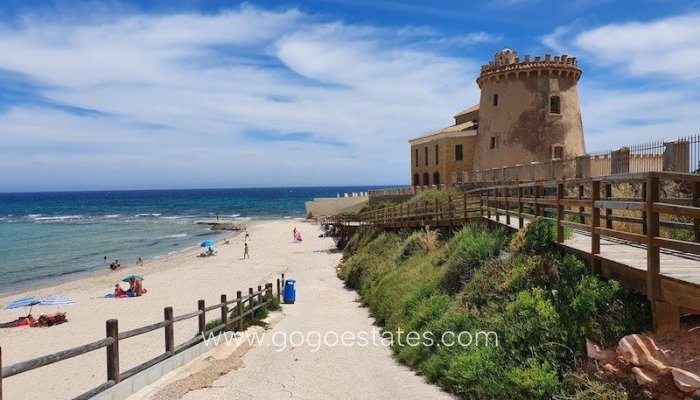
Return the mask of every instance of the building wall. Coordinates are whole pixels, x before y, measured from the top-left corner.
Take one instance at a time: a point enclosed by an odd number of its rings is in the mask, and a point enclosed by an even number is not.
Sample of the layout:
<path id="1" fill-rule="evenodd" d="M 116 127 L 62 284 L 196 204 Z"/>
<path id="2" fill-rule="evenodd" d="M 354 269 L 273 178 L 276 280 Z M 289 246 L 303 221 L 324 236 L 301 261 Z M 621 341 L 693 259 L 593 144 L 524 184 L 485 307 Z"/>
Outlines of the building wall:
<path id="1" fill-rule="evenodd" d="M 434 180 L 434 173 L 438 172 L 440 176 L 440 184 L 452 184 L 452 173 L 457 172 L 472 171 L 474 154 L 474 147 L 476 140 L 476 136 L 436 139 L 423 144 L 411 145 L 411 170 L 410 183 L 415 186 L 414 175 L 418 173 L 420 180 L 418 185 L 424 185 L 423 177 L 425 173 L 429 174 L 428 186 L 436 184 Z M 463 158 L 460 162 L 455 159 L 455 147 L 459 144 L 463 145 Z M 435 146 L 437 143 L 439 152 L 438 163 L 435 162 Z M 426 146 L 428 149 L 428 164 L 426 167 L 424 154 Z M 415 150 L 418 149 L 418 164 L 416 167 Z"/>
<path id="2" fill-rule="evenodd" d="M 550 75 L 543 70 L 540 76 L 537 70 L 532 73 L 521 72 L 499 80 L 486 80 L 481 87 L 478 134 L 475 146 L 474 169 L 478 170 L 520 164 L 528 164 L 534 161 L 544 162 L 553 158 L 552 146 L 557 145 L 564 145 L 564 158 L 584 154 L 585 149 L 576 76 Z M 559 96 L 561 114 L 550 114 L 550 97 L 553 95 Z M 499 95 L 497 105 L 493 104 L 495 95 Z M 495 140 L 495 148 L 491 148 L 493 136 Z"/>

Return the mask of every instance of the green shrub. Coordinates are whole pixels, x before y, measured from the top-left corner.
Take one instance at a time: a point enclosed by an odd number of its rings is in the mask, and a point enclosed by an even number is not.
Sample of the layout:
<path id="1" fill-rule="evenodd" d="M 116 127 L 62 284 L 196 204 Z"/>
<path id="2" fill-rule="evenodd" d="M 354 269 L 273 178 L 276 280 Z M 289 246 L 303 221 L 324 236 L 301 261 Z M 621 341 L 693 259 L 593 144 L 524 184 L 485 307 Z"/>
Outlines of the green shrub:
<path id="1" fill-rule="evenodd" d="M 423 251 L 422 237 L 423 233 L 421 232 L 415 232 L 406 238 L 406 239 L 403 243 L 401 251 L 398 260 L 399 262 L 407 260 L 410 257 Z"/>
<path id="2" fill-rule="evenodd" d="M 556 242 L 555 240 L 556 234 L 554 228 L 550 225 L 542 218 L 538 217 L 533 220 L 527 225 L 519 230 L 511 242 L 510 249 L 513 252 L 519 252 L 531 254 L 540 254 L 554 250 Z"/>
<path id="3" fill-rule="evenodd" d="M 466 227 L 453 238 L 449 245 L 452 249 L 445 265 L 445 275 L 443 281 L 443 287 L 448 293 L 453 294 L 458 292 L 462 287 L 465 281 L 469 280 L 476 269 L 484 263 L 498 254 L 499 250 L 498 242 L 496 238 L 488 233 L 472 227 Z"/>
<path id="4" fill-rule="evenodd" d="M 538 399 L 547 400 L 551 399 L 554 394 L 558 392 L 560 383 L 558 378 L 556 369 L 547 362 L 542 363 L 535 359 L 529 359 L 523 366 L 519 366 L 514 368 L 509 371 L 508 376 L 514 387 L 512 398 L 527 399 L 537 400 Z"/>

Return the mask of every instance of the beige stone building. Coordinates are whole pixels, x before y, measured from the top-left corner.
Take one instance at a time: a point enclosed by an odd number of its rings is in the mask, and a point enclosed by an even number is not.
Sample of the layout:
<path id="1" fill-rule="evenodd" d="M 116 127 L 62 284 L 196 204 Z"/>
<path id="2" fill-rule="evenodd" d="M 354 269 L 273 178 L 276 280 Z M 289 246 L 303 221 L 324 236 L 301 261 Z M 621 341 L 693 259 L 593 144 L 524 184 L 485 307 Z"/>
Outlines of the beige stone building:
<path id="1" fill-rule="evenodd" d="M 496 53 L 493 61 L 482 67 L 477 82 L 481 90 L 480 103 L 454 116 L 455 124 L 409 140 L 411 151 L 411 179 L 413 186 L 451 184 L 456 174 L 519 164 L 526 164 L 574 157 L 585 153 L 585 148 L 577 85 L 582 72 L 578 67 L 576 59 L 565 55 L 552 57 L 547 53 L 544 58 L 525 56 L 522 61 L 515 51 L 504 49 Z"/>

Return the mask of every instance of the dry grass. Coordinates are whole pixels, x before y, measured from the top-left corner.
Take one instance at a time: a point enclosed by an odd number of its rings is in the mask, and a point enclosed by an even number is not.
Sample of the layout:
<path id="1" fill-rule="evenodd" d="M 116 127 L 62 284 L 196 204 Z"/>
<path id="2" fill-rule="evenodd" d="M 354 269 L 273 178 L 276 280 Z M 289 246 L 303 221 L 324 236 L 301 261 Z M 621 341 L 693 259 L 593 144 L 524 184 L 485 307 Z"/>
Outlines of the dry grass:
<path id="1" fill-rule="evenodd" d="M 423 234 L 421 238 L 421 245 L 426 254 L 430 253 L 437 250 L 440 246 L 440 235 L 439 231 L 435 230 L 430 230 L 427 225 Z"/>

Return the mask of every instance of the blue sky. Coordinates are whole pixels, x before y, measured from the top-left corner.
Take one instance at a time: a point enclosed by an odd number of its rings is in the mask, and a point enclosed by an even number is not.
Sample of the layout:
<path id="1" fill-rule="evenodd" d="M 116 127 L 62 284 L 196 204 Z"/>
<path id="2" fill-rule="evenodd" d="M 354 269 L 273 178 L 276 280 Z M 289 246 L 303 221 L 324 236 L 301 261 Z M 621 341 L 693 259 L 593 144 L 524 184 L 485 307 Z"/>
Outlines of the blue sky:
<path id="1" fill-rule="evenodd" d="M 409 183 L 409 150 L 407 139 L 451 123 L 453 114 L 479 101 L 475 80 L 479 67 L 505 46 L 526 54 L 563 53 L 578 57 L 584 73 L 579 85 L 588 151 L 597 151 L 622 145 L 700 133 L 700 1 L 502 0 L 468 4 L 463 1 L 312 0 L 300 2 L 270 1 L 57 1 L 3 0 L 0 4 L 0 191 L 404 184 Z"/>

